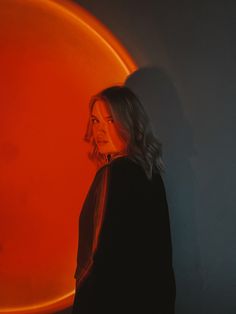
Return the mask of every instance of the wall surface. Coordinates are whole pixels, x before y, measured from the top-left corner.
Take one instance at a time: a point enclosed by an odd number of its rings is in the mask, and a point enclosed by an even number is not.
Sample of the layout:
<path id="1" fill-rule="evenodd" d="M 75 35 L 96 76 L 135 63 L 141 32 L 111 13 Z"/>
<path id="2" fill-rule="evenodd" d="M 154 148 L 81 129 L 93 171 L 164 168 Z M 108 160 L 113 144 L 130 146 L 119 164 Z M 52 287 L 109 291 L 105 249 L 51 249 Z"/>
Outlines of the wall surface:
<path id="1" fill-rule="evenodd" d="M 236 156 L 235 152 L 236 116 L 235 101 L 236 97 L 235 78 L 236 71 L 235 12 L 236 5 L 231 1 L 218 1 L 202 0 L 184 1 L 156 0 L 141 1 L 123 0 L 106 0 L 92 1 L 78 0 L 77 2 L 88 10 L 110 29 L 127 49 L 138 65 L 138 71 L 130 76 L 126 82 L 141 98 L 151 117 L 153 127 L 163 144 L 166 173 L 164 178 L 170 210 L 174 265 L 177 287 L 176 314 L 236 314 L 236 269 L 236 228 L 235 194 L 236 179 L 235 170 Z M 71 313 L 71 308 L 59 313 Z"/>

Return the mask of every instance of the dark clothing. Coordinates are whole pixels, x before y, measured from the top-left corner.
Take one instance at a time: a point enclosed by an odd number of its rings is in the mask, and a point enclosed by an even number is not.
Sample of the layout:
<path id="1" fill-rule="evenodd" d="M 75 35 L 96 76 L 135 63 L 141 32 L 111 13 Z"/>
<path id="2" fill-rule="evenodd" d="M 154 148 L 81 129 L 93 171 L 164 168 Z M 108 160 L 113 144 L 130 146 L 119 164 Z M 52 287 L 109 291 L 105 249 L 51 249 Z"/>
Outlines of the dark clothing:
<path id="1" fill-rule="evenodd" d="M 76 287 L 78 288 L 83 282 L 87 276 L 92 266 L 93 262 L 93 258 L 97 245 L 98 233 L 100 229 L 101 225 L 101 220 L 103 217 L 103 213 L 105 212 L 106 206 L 105 206 L 108 193 L 107 185 L 109 180 L 110 170 L 107 165 L 98 170 L 93 180 L 83 205 L 79 219 L 79 246 L 77 256 L 77 265 L 74 277 L 76 280 Z"/>
<path id="2" fill-rule="evenodd" d="M 172 266 L 172 250 L 168 208 L 163 180 L 158 173 L 154 173 L 150 182 L 141 166 L 137 164 L 128 157 L 119 157 L 97 171 L 96 176 L 108 169 L 108 184 L 106 198 L 105 212 L 97 248 L 93 256 L 93 264 L 87 277 L 76 292 L 73 308 L 73 313 L 86 314 L 120 314 L 141 312 L 146 314 L 174 314 L 174 308 L 176 291 L 174 274 Z"/>

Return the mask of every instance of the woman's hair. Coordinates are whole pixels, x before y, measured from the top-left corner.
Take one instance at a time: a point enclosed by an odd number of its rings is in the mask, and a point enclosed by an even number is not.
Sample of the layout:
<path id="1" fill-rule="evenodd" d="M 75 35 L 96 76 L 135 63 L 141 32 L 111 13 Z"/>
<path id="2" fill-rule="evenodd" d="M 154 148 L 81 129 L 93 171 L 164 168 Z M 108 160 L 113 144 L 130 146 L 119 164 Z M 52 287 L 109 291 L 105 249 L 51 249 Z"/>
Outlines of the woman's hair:
<path id="1" fill-rule="evenodd" d="M 92 97 L 89 103 L 89 110 L 91 115 L 94 103 L 98 100 L 104 101 L 109 107 L 120 137 L 127 143 L 127 155 L 135 162 L 142 166 L 148 178 L 151 179 L 153 171 L 161 172 L 164 171 L 164 164 L 162 160 L 162 145 L 158 140 L 153 133 L 148 116 L 144 109 L 143 105 L 133 91 L 129 87 L 116 85 L 107 88 Z M 92 124 L 91 119 L 89 119 L 86 132 L 84 137 L 84 141 L 92 143 L 92 150 L 89 154 L 89 159 L 95 162 L 98 166 L 104 164 L 107 160 L 105 155 L 100 153 L 93 137 L 92 130 Z"/>

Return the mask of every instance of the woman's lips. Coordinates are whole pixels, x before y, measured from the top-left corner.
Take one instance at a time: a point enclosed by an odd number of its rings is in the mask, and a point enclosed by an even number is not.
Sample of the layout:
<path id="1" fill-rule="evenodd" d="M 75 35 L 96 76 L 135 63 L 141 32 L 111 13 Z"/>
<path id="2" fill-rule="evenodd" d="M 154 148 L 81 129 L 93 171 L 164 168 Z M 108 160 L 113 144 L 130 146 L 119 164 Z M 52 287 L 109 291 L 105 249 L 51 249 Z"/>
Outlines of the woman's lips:
<path id="1" fill-rule="evenodd" d="M 97 143 L 100 144 L 104 144 L 108 143 L 108 141 L 102 140 L 98 140 Z"/>

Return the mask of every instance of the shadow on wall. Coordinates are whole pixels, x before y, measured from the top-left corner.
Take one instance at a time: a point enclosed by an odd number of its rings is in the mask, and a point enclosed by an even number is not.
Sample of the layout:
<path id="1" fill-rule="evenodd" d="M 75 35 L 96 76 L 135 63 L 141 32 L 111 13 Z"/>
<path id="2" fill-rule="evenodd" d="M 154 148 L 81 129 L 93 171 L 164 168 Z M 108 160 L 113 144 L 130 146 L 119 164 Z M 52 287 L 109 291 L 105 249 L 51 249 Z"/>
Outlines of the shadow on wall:
<path id="1" fill-rule="evenodd" d="M 181 107 L 181 103 L 174 85 L 163 69 L 155 67 L 139 68 L 127 78 L 125 85 L 129 87 L 138 95 L 146 109 L 151 121 L 154 133 L 163 145 L 163 157 L 166 168 L 163 178 L 165 184 L 169 208 L 172 241 L 173 247 L 173 264 L 175 272 L 177 289 L 176 304 L 176 313 L 180 313 L 184 309 L 190 309 L 196 299 L 202 292 L 201 260 L 200 249 L 197 231 L 197 214 L 195 206 L 195 176 L 191 164 L 191 160 L 196 154 L 194 146 L 194 134 L 189 122 L 185 116 Z M 201 313 L 201 308 L 197 308 L 195 313 Z"/>

